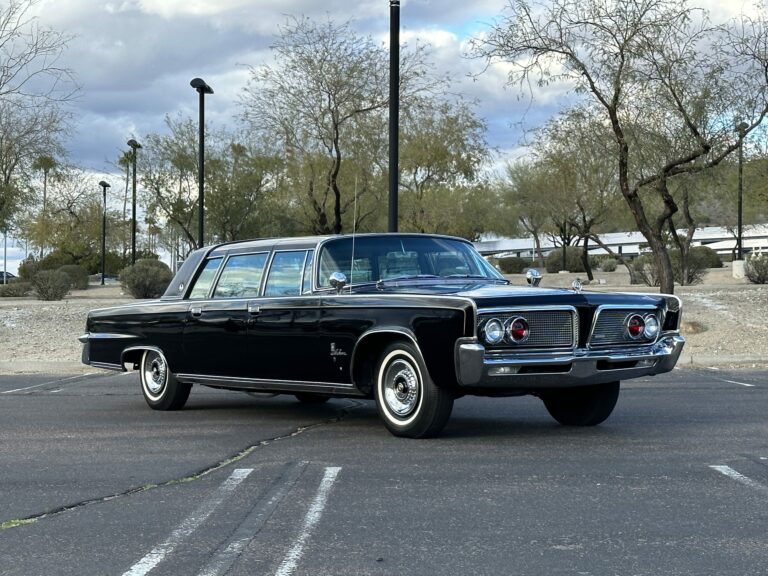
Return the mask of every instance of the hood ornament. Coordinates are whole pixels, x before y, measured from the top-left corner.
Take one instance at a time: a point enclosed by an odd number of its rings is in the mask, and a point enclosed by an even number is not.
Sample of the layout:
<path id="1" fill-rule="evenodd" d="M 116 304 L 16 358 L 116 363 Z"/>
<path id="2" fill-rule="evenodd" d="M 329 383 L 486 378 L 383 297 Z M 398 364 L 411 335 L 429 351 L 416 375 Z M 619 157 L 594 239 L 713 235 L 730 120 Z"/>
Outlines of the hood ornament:
<path id="1" fill-rule="evenodd" d="M 573 281 L 571 285 L 573 290 L 578 294 L 582 293 L 583 286 L 581 281 L 578 278 L 574 280 Z"/>
<path id="2" fill-rule="evenodd" d="M 526 273 L 526 279 L 529 285 L 536 288 L 540 284 L 542 277 L 541 273 L 535 268 L 529 268 Z"/>

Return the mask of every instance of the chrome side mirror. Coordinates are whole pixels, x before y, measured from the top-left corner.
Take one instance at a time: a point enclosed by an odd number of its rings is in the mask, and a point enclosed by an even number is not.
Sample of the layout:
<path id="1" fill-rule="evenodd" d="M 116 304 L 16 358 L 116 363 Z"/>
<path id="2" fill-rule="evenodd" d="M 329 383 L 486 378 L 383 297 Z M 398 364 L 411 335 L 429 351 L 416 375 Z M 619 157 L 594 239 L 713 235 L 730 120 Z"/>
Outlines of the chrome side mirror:
<path id="1" fill-rule="evenodd" d="M 529 285 L 533 287 L 538 287 L 542 279 L 541 273 L 536 268 L 530 268 L 526 273 L 526 279 Z"/>
<path id="2" fill-rule="evenodd" d="M 335 272 L 330 275 L 329 279 L 329 283 L 331 287 L 335 289 L 337 294 L 340 293 L 347 284 L 347 279 L 346 275 L 341 272 Z"/>

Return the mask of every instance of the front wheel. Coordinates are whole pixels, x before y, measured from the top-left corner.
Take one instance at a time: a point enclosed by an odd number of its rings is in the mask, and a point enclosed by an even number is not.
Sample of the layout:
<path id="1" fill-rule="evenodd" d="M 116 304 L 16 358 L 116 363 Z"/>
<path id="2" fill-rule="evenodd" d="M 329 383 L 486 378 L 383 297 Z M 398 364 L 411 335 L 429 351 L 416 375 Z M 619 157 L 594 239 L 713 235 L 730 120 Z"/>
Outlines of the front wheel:
<path id="1" fill-rule="evenodd" d="M 569 426 L 594 426 L 600 424 L 610 416 L 617 402 L 620 386 L 620 382 L 610 382 L 612 383 L 584 386 L 547 392 L 541 397 L 550 415 L 561 424 Z"/>
<path id="2" fill-rule="evenodd" d="M 440 432 L 449 419 L 453 405 L 453 395 L 448 391 L 438 387 L 431 381 L 420 353 L 412 344 L 399 342 L 388 346 L 381 355 L 376 372 L 375 398 L 379 415 L 390 432 L 397 436 L 416 438 L 433 436 Z"/>
<path id="3" fill-rule="evenodd" d="M 191 385 L 179 382 L 170 370 L 165 356 L 158 350 L 147 350 L 143 355 L 140 366 L 140 375 L 142 390 L 145 400 L 150 407 L 156 410 L 177 410 L 182 408 L 186 402 L 190 393 Z"/>

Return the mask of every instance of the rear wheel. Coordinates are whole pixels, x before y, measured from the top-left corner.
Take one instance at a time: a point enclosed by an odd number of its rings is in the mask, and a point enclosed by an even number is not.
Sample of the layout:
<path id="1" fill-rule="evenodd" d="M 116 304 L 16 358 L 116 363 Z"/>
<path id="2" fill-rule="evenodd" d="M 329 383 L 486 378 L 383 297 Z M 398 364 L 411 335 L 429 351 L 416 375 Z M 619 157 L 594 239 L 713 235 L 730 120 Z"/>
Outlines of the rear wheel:
<path id="1" fill-rule="evenodd" d="M 553 391 L 548 392 L 541 397 L 550 415 L 561 424 L 569 426 L 594 426 L 600 424 L 610 416 L 616 404 L 621 384 L 617 381 L 605 384 L 592 385 Z"/>
<path id="2" fill-rule="evenodd" d="M 165 356 L 158 350 L 146 350 L 140 364 L 140 375 L 142 390 L 145 400 L 150 407 L 156 410 L 177 410 L 182 408 L 186 402 L 190 393 L 191 385 L 179 382 L 170 370 Z"/>
<path id="3" fill-rule="evenodd" d="M 418 438 L 433 436 L 440 432 L 449 419 L 453 405 L 453 394 L 435 385 L 429 377 L 423 360 L 419 352 L 413 345 L 399 341 L 388 346 L 381 355 L 376 372 L 375 398 L 379 414 L 385 425 L 392 434 L 403 437 Z"/>

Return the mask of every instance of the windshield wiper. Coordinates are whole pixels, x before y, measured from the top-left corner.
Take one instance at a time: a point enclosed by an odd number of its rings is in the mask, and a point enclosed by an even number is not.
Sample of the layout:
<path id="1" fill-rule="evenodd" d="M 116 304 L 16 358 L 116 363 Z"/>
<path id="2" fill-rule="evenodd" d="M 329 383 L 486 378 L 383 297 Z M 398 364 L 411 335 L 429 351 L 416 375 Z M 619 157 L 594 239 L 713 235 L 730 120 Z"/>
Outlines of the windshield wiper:
<path id="1" fill-rule="evenodd" d="M 462 274 L 453 274 L 443 277 L 452 279 L 456 278 L 461 279 L 475 279 L 487 281 L 509 283 L 509 281 L 505 279 L 499 278 L 494 278 L 482 275 Z"/>
<path id="2" fill-rule="evenodd" d="M 442 277 L 430 274 L 419 274 L 417 275 L 406 275 L 390 278 L 385 279 L 381 279 L 376 282 L 377 287 L 381 286 L 388 283 L 395 283 L 405 281 L 413 280 L 434 279 L 438 279 Z"/>

